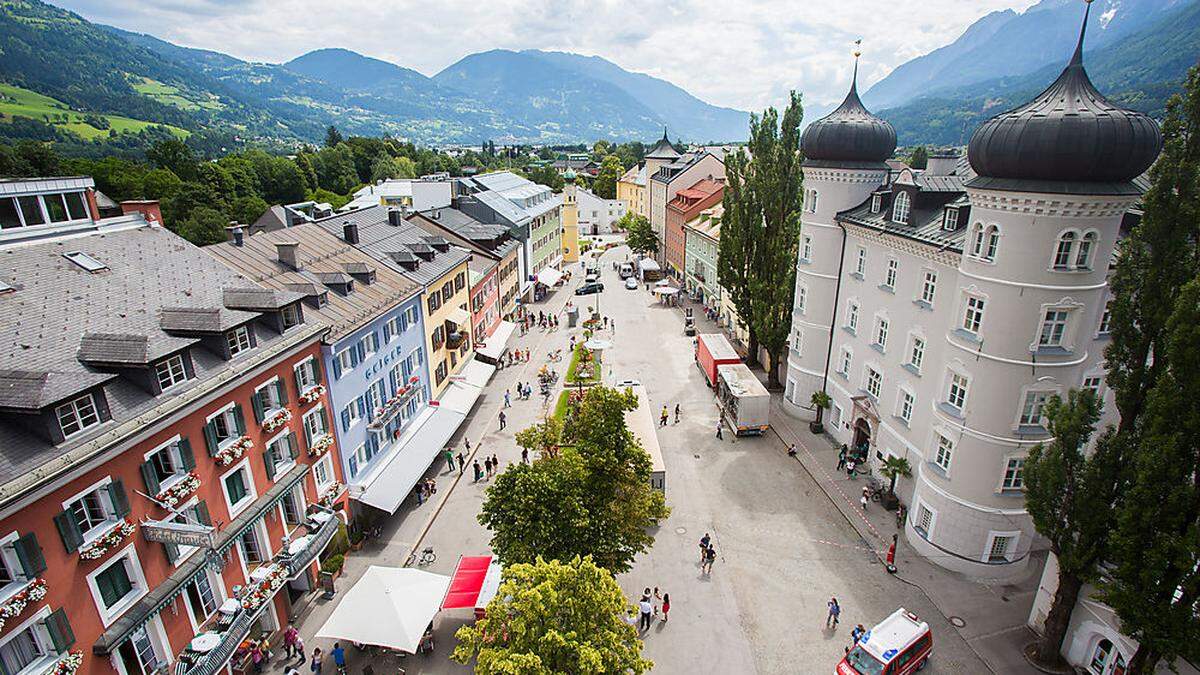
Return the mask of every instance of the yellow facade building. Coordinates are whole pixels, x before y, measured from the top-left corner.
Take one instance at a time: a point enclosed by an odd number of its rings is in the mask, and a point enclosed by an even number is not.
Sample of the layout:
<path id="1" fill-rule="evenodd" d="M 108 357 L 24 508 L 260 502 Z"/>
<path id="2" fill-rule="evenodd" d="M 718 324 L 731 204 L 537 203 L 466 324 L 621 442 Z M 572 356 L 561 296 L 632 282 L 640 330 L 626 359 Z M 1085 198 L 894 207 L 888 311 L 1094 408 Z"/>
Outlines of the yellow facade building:
<path id="1" fill-rule="evenodd" d="M 427 283 L 423 312 L 433 399 L 437 398 L 450 382 L 450 377 L 472 358 L 471 319 L 469 310 L 470 292 L 468 281 L 468 261 L 465 255 L 461 262 Z"/>
<path id="2" fill-rule="evenodd" d="M 616 198 L 625 203 L 626 211 L 648 218 L 649 214 L 646 196 L 647 174 L 647 164 L 643 162 L 630 168 L 618 181 L 616 187 Z"/>
<path id="3" fill-rule="evenodd" d="M 563 201 L 561 213 L 562 231 L 561 241 L 563 261 L 565 263 L 576 262 L 580 259 L 578 221 L 577 185 L 569 180 L 563 187 Z"/>

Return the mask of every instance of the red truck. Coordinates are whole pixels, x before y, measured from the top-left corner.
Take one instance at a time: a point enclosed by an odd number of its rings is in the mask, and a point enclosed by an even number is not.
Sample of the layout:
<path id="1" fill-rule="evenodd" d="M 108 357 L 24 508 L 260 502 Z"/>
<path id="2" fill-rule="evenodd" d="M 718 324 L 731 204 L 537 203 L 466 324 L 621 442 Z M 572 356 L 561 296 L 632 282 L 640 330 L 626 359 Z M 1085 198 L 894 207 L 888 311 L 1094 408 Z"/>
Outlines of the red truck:
<path id="1" fill-rule="evenodd" d="M 717 379 L 717 369 L 719 365 L 741 363 L 741 358 L 726 338 L 720 334 L 701 334 L 696 338 L 695 359 L 697 364 L 705 376 L 707 385 L 711 388 L 715 386 Z"/>

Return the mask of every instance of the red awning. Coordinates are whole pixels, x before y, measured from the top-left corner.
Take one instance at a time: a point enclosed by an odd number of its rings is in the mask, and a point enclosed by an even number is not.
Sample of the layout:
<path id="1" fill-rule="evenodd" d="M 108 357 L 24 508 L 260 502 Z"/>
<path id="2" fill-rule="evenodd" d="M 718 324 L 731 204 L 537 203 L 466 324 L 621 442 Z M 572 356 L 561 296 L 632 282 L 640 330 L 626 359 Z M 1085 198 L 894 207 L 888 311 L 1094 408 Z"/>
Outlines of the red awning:
<path id="1" fill-rule="evenodd" d="M 472 608 L 486 604 L 494 596 L 499 583 L 499 564 L 493 562 L 493 556 L 463 556 L 459 561 L 442 605 L 442 609 Z"/>

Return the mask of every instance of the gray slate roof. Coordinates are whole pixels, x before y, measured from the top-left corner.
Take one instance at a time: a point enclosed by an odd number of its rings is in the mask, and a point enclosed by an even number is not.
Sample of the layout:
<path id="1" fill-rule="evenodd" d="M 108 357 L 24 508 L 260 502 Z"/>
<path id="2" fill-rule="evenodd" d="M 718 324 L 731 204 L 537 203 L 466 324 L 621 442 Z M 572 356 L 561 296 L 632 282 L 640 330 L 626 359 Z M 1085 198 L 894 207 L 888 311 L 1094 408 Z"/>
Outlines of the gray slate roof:
<path id="1" fill-rule="evenodd" d="M 117 376 L 105 373 L 79 372 L 62 373 L 58 372 L 38 372 L 15 370 L 1 370 L 0 375 L 0 408 L 7 408 L 28 411 L 36 410 L 69 397 L 74 394 L 115 378 Z"/>
<path id="2" fill-rule="evenodd" d="M 198 340 L 164 335 L 146 335 L 87 332 L 82 337 L 77 357 L 80 362 L 87 364 L 121 364 L 133 366 L 145 366 L 172 353 L 179 351 L 198 342 Z"/>
<path id="3" fill-rule="evenodd" d="M 318 226 L 335 236 L 343 235 L 343 223 L 348 220 L 358 225 L 359 243 L 354 247 L 365 252 L 386 266 L 421 285 L 431 284 L 467 260 L 470 252 L 460 246 L 451 246 L 448 252 L 440 252 L 431 248 L 424 239 L 429 233 L 412 223 L 405 221 L 399 226 L 390 225 L 388 218 L 388 207 L 380 205 L 356 210 L 315 221 Z M 418 268 L 410 271 L 392 258 L 392 253 L 412 252 L 415 248 L 423 247 L 434 253 L 432 261 L 421 259 Z"/>
<path id="4" fill-rule="evenodd" d="M 160 310 L 161 319 L 160 324 L 161 330 L 171 333 L 193 334 L 198 333 L 216 333 L 225 331 L 247 322 L 256 317 L 255 313 L 216 307 L 180 306 L 182 307 L 165 307 Z"/>
<path id="5" fill-rule="evenodd" d="M 303 299 L 304 295 L 300 293 L 286 290 L 252 287 L 243 288 L 225 289 L 223 297 L 225 306 L 232 309 L 255 311 L 277 311 L 285 306 Z"/>

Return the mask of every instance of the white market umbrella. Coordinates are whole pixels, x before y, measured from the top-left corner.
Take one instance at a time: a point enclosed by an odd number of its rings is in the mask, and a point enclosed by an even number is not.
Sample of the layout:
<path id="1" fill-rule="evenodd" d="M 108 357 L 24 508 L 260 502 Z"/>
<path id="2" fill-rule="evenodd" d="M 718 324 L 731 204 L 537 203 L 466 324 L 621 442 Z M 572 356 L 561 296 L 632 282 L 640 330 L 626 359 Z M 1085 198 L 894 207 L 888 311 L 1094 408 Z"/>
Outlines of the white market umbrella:
<path id="1" fill-rule="evenodd" d="M 654 293 L 662 295 L 671 295 L 679 293 L 680 289 L 670 286 L 662 286 L 654 289 Z"/>
<path id="2" fill-rule="evenodd" d="M 329 618 L 316 634 L 318 638 L 339 639 L 415 653 L 427 627 L 438 612 L 450 583 L 449 577 L 414 569 L 372 566 L 346 593 Z"/>
<path id="3" fill-rule="evenodd" d="M 606 340 L 593 338 L 584 342 L 583 346 L 587 349 L 593 351 L 601 351 L 606 350 L 612 347 L 612 343 Z"/>

